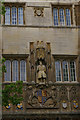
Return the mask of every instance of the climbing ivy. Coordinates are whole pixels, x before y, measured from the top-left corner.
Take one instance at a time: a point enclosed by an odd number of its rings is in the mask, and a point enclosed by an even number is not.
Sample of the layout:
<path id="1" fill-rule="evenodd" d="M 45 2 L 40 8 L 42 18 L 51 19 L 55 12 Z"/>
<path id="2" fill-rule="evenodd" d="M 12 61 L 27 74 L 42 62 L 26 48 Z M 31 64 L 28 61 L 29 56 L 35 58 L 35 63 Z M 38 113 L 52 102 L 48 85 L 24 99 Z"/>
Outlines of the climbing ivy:
<path id="1" fill-rule="evenodd" d="M 2 100 L 2 105 L 5 106 L 6 106 L 10 103 L 14 105 L 16 105 L 20 103 L 23 99 L 22 95 L 23 91 L 22 92 L 23 85 L 23 81 L 17 81 L 14 83 L 6 84 L 4 85 L 3 83 L 3 89 L 1 89 L 1 85 L 2 85 L 0 82 L 0 105 L 1 103 L 1 98 Z M 2 76 L 2 72 L 5 73 L 7 72 L 5 64 L 4 64 L 6 60 L 7 59 L 3 58 L 0 60 L 1 65 L 0 68 L 1 69 L 0 72 L 0 78 Z"/>
<path id="2" fill-rule="evenodd" d="M 22 90 L 23 86 L 23 82 L 22 81 L 18 81 L 15 83 L 11 83 L 7 85 L 4 85 L 2 92 L 2 105 L 5 106 L 9 105 L 9 103 L 14 104 L 12 105 L 16 105 L 23 101 L 23 95 L 22 97 L 23 91 Z"/>
<path id="3" fill-rule="evenodd" d="M 0 0 L 0 15 L 5 15 L 6 9 L 5 11 L 5 7 L 3 3 L 4 3 L 4 0 Z"/>

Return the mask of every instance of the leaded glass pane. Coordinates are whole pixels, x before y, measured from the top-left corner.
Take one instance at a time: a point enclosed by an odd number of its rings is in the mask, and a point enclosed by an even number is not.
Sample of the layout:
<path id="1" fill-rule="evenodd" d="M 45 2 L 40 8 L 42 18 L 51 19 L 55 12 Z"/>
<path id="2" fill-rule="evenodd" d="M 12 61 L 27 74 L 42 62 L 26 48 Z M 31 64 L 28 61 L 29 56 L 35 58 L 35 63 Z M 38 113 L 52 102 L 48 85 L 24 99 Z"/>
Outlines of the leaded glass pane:
<path id="1" fill-rule="evenodd" d="M 55 64 L 56 77 L 56 81 L 61 81 L 61 65 L 60 61 L 56 61 Z"/>
<path id="2" fill-rule="evenodd" d="M 76 77 L 75 70 L 75 62 L 74 61 L 70 61 L 70 80 L 72 81 L 76 81 Z"/>
<path id="3" fill-rule="evenodd" d="M 18 9 L 18 24 L 23 24 L 23 8 L 21 7 L 19 8 Z"/>
<path id="4" fill-rule="evenodd" d="M 58 9 L 56 8 L 54 8 L 53 11 L 54 23 L 54 25 L 58 25 Z"/>
<path id="5" fill-rule="evenodd" d="M 66 9 L 66 25 L 69 26 L 71 25 L 71 20 L 70 9 Z"/>
<path id="6" fill-rule="evenodd" d="M 16 7 L 12 7 L 12 23 L 13 25 L 17 24 L 17 8 Z"/>
<path id="7" fill-rule="evenodd" d="M 6 12 L 5 15 L 5 23 L 6 25 L 10 25 L 10 7 L 5 7 Z"/>
<path id="8" fill-rule="evenodd" d="M 61 26 L 65 25 L 64 14 L 64 9 L 60 9 L 59 12 L 60 21 L 60 25 L 63 25 Z"/>
<path id="9" fill-rule="evenodd" d="M 16 60 L 15 59 L 12 63 L 12 80 L 14 81 L 18 81 L 18 61 Z"/>
<path id="10" fill-rule="evenodd" d="M 22 81 L 26 81 L 26 61 L 22 60 L 20 62 L 20 80 Z"/>
<path id="11" fill-rule="evenodd" d="M 11 62 L 8 60 L 7 59 L 5 63 L 6 69 L 6 73 L 4 75 L 4 81 L 11 81 Z"/>
<path id="12" fill-rule="evenodd" d="M 63 73 L 63 81 L 69 81 L 68 70 L 68 62 L 67 61 L 63 61 L 62 63 Z"/>

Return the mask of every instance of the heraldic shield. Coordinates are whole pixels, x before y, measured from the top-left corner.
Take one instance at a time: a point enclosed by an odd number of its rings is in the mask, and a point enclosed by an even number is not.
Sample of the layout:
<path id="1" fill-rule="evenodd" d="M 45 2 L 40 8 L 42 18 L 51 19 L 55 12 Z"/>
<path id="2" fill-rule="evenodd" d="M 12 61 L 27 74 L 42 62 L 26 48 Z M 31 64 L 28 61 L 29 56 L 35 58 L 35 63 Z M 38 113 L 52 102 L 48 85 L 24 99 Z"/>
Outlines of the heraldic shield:
<path id="1" fill-rule="evenodd" d="M 37 93 L 37 95 L 39 103 L 44 104 L 45 103 L 47 99 L 47 95 L 46 90 L 38 90 Z"/>
<path id="2" fill-rule="evenodd" d="M 78 108 L 78 104 L 77 101 L 73 101 L 73 104 L 74 108 Z"/>

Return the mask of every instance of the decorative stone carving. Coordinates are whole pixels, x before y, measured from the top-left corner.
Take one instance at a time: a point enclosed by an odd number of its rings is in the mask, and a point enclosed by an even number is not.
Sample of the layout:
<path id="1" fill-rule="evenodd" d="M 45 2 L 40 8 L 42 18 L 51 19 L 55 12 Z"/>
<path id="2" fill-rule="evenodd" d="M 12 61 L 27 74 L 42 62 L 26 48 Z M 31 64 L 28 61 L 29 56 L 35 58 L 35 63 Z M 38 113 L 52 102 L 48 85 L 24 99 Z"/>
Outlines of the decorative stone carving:
<path id="1" fill-rule="evenodd" d="M 45 57 L 45 49 L 43 41 L 39 41 L 37 42 L 36 53 L 36 59 L 40 59 L 38 60 L 42 59 L 42 61 Z"/>
<path id="2" fill-rule="evenodd" d="M 60 89 L 60 94 L 59 92 L 60 96 L 60 100 L 68 100 L 68 92 L 66 87 L 64 86 L 63 85 Z"/>
<path id="3" fill-rule="evenodd" d="M 78 91 L 79 91 L 77 87 L 72 87 L 70 90 L 70 101 L 77 99 L 79 99 L 79 96 Z"/>
<path id="4" fill-rule="evenodd" d="M 43 15 L 44 8 L 39 8 L 35 7 L 34 10 L 34 16 L 39 16 L 43 17 L 44 13 Z"/>
<path id="5" fill-rule="evenodd" d="M 49 92 L 45 89 L 37 89 L 37 90 L 32 92 L 34 93 L 30 95 L 28 100 L 28 104 L 27 107 L 32 108 L 30 107 L 37 108 L 41 108 L 39 107 L 43 108 L 47 108 L 45 107 L 52 108 L 58 108 L 58 104 L 56 99 L 51 96 L 51 94 L 49 94 Z"/>

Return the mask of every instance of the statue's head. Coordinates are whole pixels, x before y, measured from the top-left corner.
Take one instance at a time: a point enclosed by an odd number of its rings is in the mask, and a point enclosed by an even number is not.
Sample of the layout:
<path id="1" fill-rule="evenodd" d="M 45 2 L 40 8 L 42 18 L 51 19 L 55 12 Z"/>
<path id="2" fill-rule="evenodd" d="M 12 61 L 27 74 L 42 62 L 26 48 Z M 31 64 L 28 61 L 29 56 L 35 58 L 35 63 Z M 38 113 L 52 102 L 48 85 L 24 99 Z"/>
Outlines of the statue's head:
<path id="1" fill-rule="evenodd" d="M 42 61 L 39 61 L 39 64 L 42 65 Z"/>

